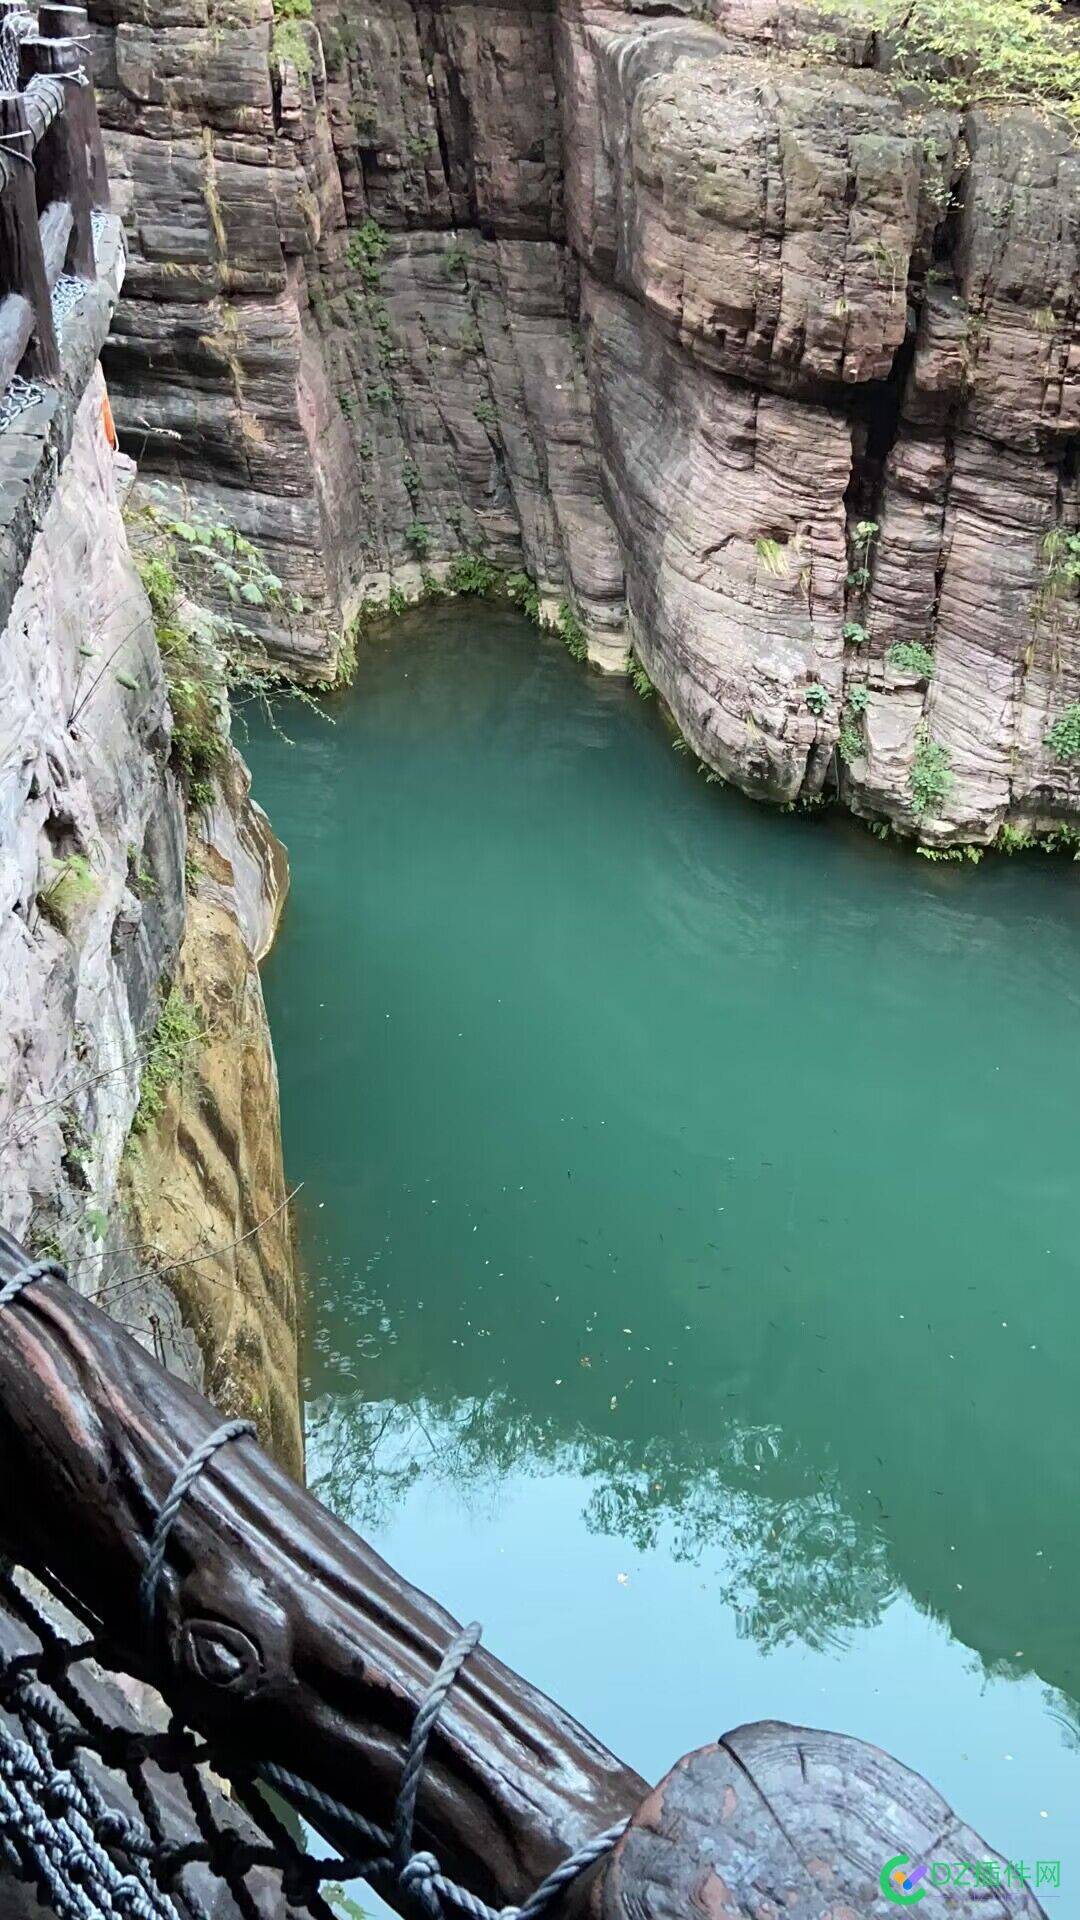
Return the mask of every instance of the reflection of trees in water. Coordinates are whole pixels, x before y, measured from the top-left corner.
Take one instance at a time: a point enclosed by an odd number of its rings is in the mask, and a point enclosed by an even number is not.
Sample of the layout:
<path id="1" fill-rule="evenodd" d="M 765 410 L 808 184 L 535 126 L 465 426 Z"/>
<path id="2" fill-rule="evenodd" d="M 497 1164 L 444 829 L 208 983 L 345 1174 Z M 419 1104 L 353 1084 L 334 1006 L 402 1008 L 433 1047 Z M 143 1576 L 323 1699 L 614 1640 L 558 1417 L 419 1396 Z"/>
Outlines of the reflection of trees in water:
<path id="1" fill-rule="evenodd" d="M 723 1559 L 720 1596 L 736 1613 L 739 1631 L 767 1651 L 798 1640 L 815 1649 L 838 1646 L 853 1629 L 875 1625 L 895 1592 L 884 1541 L 872 1526 L 844 1510 L 836 1483 L 802 1463 L 775 1428 L 732 1430 L 707 1450 L 658 1438 L 646 1440 L 599 1435 L 581 1429 L 570 1438 L 549 1421 L 535 1419 L 501 1392 L 443 1409 L 428 1404 L 368 1403 L 359 1397 L 324 1399 L 309 1410 L 309 1443 L 316 1495 L 361 1530 L 381 1527 L 418 1481 L 448 1487 L 473 1509 L 494 1509 L 509 1474 L 534 1478 L 555 1471 L 592 1481 L 582 1515 L 589 1531 L 625 1540 L 643 1553 L 659 1548 L 676 1560 L 696 1563 L 708 1554 Z M 764 1478 L 770 1467 L 779 1486 L 771 1489 Z"/>
<path id="2" fill-rule="evenodd" d="M 1064 1745 L 1072 1752 L 1080 1754 L 1080 1705 L 1057 1688 L 1043 1688 L 1043 1698 L 1048 1712 L 1059 1728 Z"/>
<path id="3" fill-rule="evenodd" d="M 500 1393 L 456 1404 L 452 1413 L 423 1401 L 370 1403 L 358 1396 L 323 1399 L 308 1407 L 308 1449 L 315 1472 L 310 1485 L 318 1498 L 360 1530 L 383 1526 L 415 1483 L 423 1480 L 451 1488 L 475 1510 L 493 1502 L 511 1470 L 530 1478 L 559 1466 L 575 1471 L 574 1453 L 550 1424 L 531 1418 Z"/>
<path id="4" fill-rule="evenodd" d="M 667 1551 L 677 1560 L 699 1561 L 706 1552 L 721 1550 L 726 1574 L 717 1591 L 734 1612 L 739 1633 L 768 1651 L 797 1640 L 816 1650 L 839 1646 L 853 1629 L 875 1625 L 895 1591 L 882 1538 L 844 1512 L 833 1484 L 782 1500 L 734 1487 L 728 1466 L 705 1466 L 698 1477 L 686 1481 L 680 1469 L 678 1489 L 666 1489 L 655 1465 L 638 1468 L 621 1464 L 591 1496 L 584 1513 L 590 1530 L 627 1538 L 642 1551 L 656 1546 L 662 1534 Z"/>

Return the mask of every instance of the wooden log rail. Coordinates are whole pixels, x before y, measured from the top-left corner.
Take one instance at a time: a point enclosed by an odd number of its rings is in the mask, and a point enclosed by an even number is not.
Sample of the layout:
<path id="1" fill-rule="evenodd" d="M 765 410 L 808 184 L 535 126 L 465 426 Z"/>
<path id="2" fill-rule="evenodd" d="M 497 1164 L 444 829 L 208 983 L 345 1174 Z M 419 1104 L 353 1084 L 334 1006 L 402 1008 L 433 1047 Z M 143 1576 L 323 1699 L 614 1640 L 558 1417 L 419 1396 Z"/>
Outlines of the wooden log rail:
<path id="1" fill-rule="evenodd" d="M 42 3 L 36 17 L 26 14 L 21 0 L 0 0 L 0 28 L 16 26 L 19 82 L 17 90 L 0 92 L 0 395 L 21 366 L 31 377 L 48 382 L 59 379 L 60 361 L 52 310 L 52 291 L 62 271 L 90 280 L 95 274 L 92 211 L 108 206 L 108 181 L 94 92 L 85 75 L 88 21 L 83 7 Z"/>
<path id="2" fill-rule="evenodd" d="M 220 1423 L 220 1413 L 151 1358 L 120 1326 L 56 1277 L 40 1277 L 0 1308 L 0 1545 L 23 1566 L 52 1574 L 88 1609 L 132 1673 L 147 1679 L 235 1765 L 281 1764 L 385 1827 L 390 1825 L 412 1721 L 458 1625 L 286 1475 L 250 1437 L 217 1451 L 182 1499 L 169 1536 L 151 1633 L 139 1608 L 139 1590 L 158 1513 L 179 1471 Z M 467 1659 L 431 1739 L 418 1800 L 415 1846 L 431 1850 L 448 1875 L 492 1903 L 518 1903 L 588 1837 L 629 1816 L 632 1824 L 612 1855 L 577 1884 L 562 1906 L 576 1920 L 682 1920 L 696 1912 L 711 1920 L 848 1920 L 885 1913 L 880 1874 L 891 1858 L 1000 1862 L 1001 1889 L 951 1887 L 934 1894 L 947 1916 L 1041 1915 L 1030 1891 L 1006 1889 L 1004 1862 L 956 1818 L 932 1787 L 877 1749 L 843 1736 L 772 1723 L 742 1726 L 681 1760 L 655 1790 L 549 1699 L 481 1647 Z M 28 1256 L 0 1230 L 0 1284 L 26 1268 Z M 642 1651 L 662 1664 L 662 1646 Z"/>

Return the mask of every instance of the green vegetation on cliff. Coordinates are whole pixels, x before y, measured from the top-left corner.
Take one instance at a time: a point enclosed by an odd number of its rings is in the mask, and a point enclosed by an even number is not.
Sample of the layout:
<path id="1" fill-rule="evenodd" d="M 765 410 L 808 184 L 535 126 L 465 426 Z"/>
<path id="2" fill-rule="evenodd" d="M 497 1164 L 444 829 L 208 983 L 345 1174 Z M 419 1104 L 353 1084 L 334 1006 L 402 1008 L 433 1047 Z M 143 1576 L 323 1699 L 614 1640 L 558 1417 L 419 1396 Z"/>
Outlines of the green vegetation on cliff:
<path id="1" fill-rule="evenodd" d="M 172 542 L 162 533 L 150 547 L 135 547 L 136 564 L 150 605 L 173 716 L 173 750 L 188 803 L 195 808 L 208 804 L 212 794 L 212 779 L 225 757 L 226 741 L 223 715 L 225 695 L 223 673 L 207 638 L 182 616 L 181 585 L 174 568 Z M 158 532 L 156 519 L 149 524 Z"/>
<path id="2" fill-rule="evenodd" d="M 79 853 L 72 853 L 50 863 L 48 874 L 37 894 L 37 902 L 40 914 L 61 932 L 66 934 L 82 908 L 90 903 L 98 890 L 98 882 L 87 857 Z"/>
<path id="3" fill-rule="evenodd" d="M 1045 744 L 1049 747 L 1058 761 L 1069 765 L 1080 758 L 1080 704 L 1072 703 L 1066 708 L 1050 728 L 1045 737 Z"/>
<path id="4" fill-rule="evenodd" d="M 128 509 L 126 520 L 134 560 L 149 602 L 173 715 L 173 750 L 189 806 L 204 808 L 212 798 L 214 777 L 224 762 L 227 752 L 229 703 L 266 702 L 285 685 L 298 700 L 311 698 L 269 660 L 249 620 L 264 609 L 301 611 L 300 601 L 286 597 L 280 579 L 269 569 L 256 547 L 232 526 L 171 517 L 153 504 Z M 207 599 L 225 600 L 229 612 L 205 605 Z"/>
<path id="5" fill-rule="evenodd" d="M 864 685 L 854 685 L 848 689 L 842 713 L 837 745 L 841 761 L 848 766 L 865 755 L 866 749 L 862 720 L 869 703 L 869 691 Z"/>
<path id="6" fill-rule="evenodd" d="M 888 43 L 893 78 L 915 81 L 934 98 L 949 104 L 967 104 L 979 101 L 1027 102 L 1062 114 L 1080 133 L 1080 31 L 1059 0 L 912 0 L 905 6 L 892 0 L 822 0 L 826 11 L 835 18 L 873 27 Z"/>
<path id="7" fill-rule="evenodd" d="M 346 261 L 358 273 L 368 286 L 377 288 L 380 284 L 379 264 L 389 248 L 389 239 L 385 232 L 373 218 L 367 218 L 359 228 L 351 232 L 346 248 Z"/>
<path id="8" fill-rule="evenodd" d="M 132 1121 L 131 1134 L 136 1137 L 144 1134 L 163 1109 L 166 1092 L 181 1076 L 194 1046 L 204 1037 L 204 1029 L 200 1016 L 175 986 L 164 1001 L 147 1046 L 141 1081 L 139 1103 Z"/>
<path id="9" fill-rule="evenodd" d="M 950 753 L 944 745 L 934 741 L 925 726 L 919 731 L 909 780 L 912 810 L 918 820 L 931 817 L 941 812 L 954 784 Z"/>
<path id="10" fill-rule="evenodd" d="M 934 654 L 921 642 L 902 641 L 894 643 L 888 648 L 886 657 L 889 665 L 899 671 L 912 674 L 922 679 L 931 679 L 934 669 Z"/>
<path id="11" fill-rule="evenodd" d="M 643 699 L 650 699 L 655 694 L 655 687 L 646 669 L 636 657 L 632 655 L 629 666 L 629 678 L 636 693 Z"/>
<path id="12" fill-rule="evenodd" d="M 272 43 L 272 51 L 275 61 L 291 63 L 302 80 L 309 78 L 313 70 L 313 55 L 309 38 L 310 28 L 305 32 L 303 23 L 312 21 L 313 9 L 312 0 L 273 0 L 274 29 Z"/>
<path id="13" fill-rule="evenodd" d="M 453 595 L 488 597 L 496 593 L 502 583 L 497 569 L 483 557 L 470 553 L 463 553 L 452 562 L 446 574 L 445 589 Z"/>

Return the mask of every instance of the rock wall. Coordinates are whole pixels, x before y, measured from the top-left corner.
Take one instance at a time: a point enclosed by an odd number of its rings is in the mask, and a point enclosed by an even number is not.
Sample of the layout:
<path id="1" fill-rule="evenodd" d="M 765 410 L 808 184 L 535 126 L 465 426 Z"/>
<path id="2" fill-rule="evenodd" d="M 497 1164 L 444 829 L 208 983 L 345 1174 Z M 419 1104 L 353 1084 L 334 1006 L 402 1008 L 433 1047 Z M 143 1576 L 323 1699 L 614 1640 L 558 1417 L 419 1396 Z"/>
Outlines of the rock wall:
<path id="1" fill-rule="evenodd" d="M 924 105 L 877 69 L 889 50 L 855 25 L 837 30 L 797 0 L 364 0 L 314 0 L 315 18 L 275 26 L 268 0 L 138 0 L 106 0 L 99 22 L 102 98 L 134 261 L 107 362 L 130 445 L 258 538 L 298 599 L 295 621 L 266 627 L 269 644 L 301 672 L 329 671 L 342 627 L 366 596 L 417 590 L 465 550 L 534 573 L 548 615 L 566 600 L 583 620 L 597 664 L 623 666 L 629 641 L 702 761 L 749 792 L 787 803 L 838 793 L 855 811 L 941 846 L 1076 821 L 1080 779 L 1045 736 L 1080 696 L 1077 584 L 1057 577 L 1053 537 L 1075 533 L 1080 515 L 1080 324 L 1077 317 L 1080 152 L 1061 123 L 1022 108 L 955 111 Z"/>
<path id="2" fill-rule="evenodd" d="M 286 858 L 260 809 L 249 802 L 247 769 L 234 753 L 220 782 L 214 806 L 192 823 L 190 841 L 196 867 L 174 981 L 202 1024 L 203 1035 L 183 1076 L 169 1088 L 151 1135 L 125 1160 L 121 1182 L 124 1216 L 145 1262 L 165 1271 L 201 1353 L 205 1392 L 223 1411 L 256 1419 L 265 1444 L 299 1478 L 304 1471 L 298 1372 L 298 1303 L 280 1137 L 277 1078 L 257 967 L 272 941 L 287 886 Z"/>
<path id="3" fill-rule="evenodd" d="M 4 580 L 18 581 L 0 644 L 0 1171 L 5 1225 L 38 1253 L 64 1259 L 73 1283 L 100 1301 L 172 1367 L 229 1403 L 255 1407 L 264 1435 L 291 1466 L 301 1468 L 295 1283 L 285 1214 L 275 1072 L 255 962 L 268 944 L 283 886 L 283 861 L 233 761 L 208 818 L 204 873 L 191 896 L 186 879 L 192 860 L 184 801 L 173 770 L 168 695 L 148 604 L 128 548 L 103 415 L 104 383 L 94 361 L 106 324 L 65 387 L 23 414 L 0 438 L 4 517 Z M 208 1008 L 206 1042 L 171 1094 L 168 1113 L 134 1158 L 129 1136 L 162 999 L 174 980 L 190 999 Z M 218 1289 L 209 1331 L 195 1308 L 206 1271 Z M 160 1150 L 182 1097 L 175 1159 Z M 206 1263 L 205 1250 L 228 1245 L 243 1232 L 244 1246 Z M 123 1204 L 130 1186 L 139 1188 L 139 1205 Z M 277 1209 L 265 1232 L 250 1231 Z M 107 276 L 89 303 L 108 294 Z"/>

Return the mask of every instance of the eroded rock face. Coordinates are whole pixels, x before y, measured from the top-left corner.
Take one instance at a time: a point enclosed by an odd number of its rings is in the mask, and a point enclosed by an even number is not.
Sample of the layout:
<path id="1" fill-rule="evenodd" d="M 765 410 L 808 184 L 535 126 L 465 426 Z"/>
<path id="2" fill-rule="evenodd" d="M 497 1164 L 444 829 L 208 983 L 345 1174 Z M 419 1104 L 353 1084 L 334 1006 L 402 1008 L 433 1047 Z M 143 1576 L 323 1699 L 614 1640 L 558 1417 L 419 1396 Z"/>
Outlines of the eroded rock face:
<path id="1" fill-rule="evenodd" d="M 41 473 L 42 496 L 22 506 L 41 516 L 0 643 L 0 1170 L 5 1225 L 37 1254 L 63 1259 L 73 1284 L 113 1313 L 167 1365 L 224 1402 L 253 1408 L 265 1438 L 289 1466 L 302 1469 L 297 1372 L 297 1301 L 284 1196 L 275 1070 L 256 964 L 273 936 L 286 878 L 283 854 L 248 796 L 242 764 L 232 758 L 207 821 L 203 873 L 192 895 L 185 879 L 191 860 L 185 804 L 173 770 L 171 714 L 149 606 L 129 551 L 102 410 L 105 384 L 95 368 L 68 432 L 56 426 L 67 397 L 51 395 L 9 429 L 3 447 L 6 474 L 22 450 L 27 473 Z M 130 1134 L 162 999 L 172 986 L 205 1012 L 207 1038 L 174 1088 L 160 1127 L 133 1156 Z M 225 1249 L 188 1283 L 185 1263 L 211 1249 Z M 165 1126 L 183 1096 L 171 1152 L 159 1151 Z M 213 1309 L 203 1314 L 204 1275 L 213 1275 Z"/>
<path id="2" fill-rule="evenodd" d="M 0 852 L 3 898 L 0 928 L 0 1179 L 8 1228 L 36 1251 L 63 1255 L 75 1280 L 93 1288 L 109 1277 L 103 1239 L 113 1213 L 118 1167 L 137 1099 L 142 1043 L 155 1018 L 157 985 L 175 959 L 184 920 L 185 818 L 168 760 L 171 728 L 166 691 L 147 603 L 127 550 L 101 412 L 103 386 L 98 373 L 81 402 L 63 472 L 34 543 L 0 645 L 0 761 L 4 770 Z"/>
<path id="3" fill-rule="evenodd" d="M 148 1265 L 175 1269 L 169 1280 L 204 1360 L 204 1390 L 223 1411 L 255 1419 L 265 1445 L 300 1478 L 304 1469 L 298 1370 L 299 1308 L 280 1142 L 278 1089 L 257 964 L 272 942 L 288 881 L 286 858 L 261 811 L 250 802 L 247 770 L 234 753 L 217 784 L 216 803 L 193 824 L 192 842 L 197 862 L 175 980 L 204 1030 L 182 1076 L 167 1090 L 162 1114 L 123 1165 L 125 1217 Z"/>
<path id="4" fill-rule="evenodd" d="M 837 28 L 797 0 L 452 0 L 315 0 L 315 20 L 275 40 L 266 0 L 109 2 L 101 68 L 134 260 L 108 368 L 131 444 L 260 541 L 305 608 L 267 640 L 302 672 L 328 670 L 341 626 L 366 596 L 416 590 L 466 550 L 533 572 L 549 616 L 566 600 L 585 623 L 594 660 L 617 668 L 631 642 L 703 762 L 752 793 L 789 802 L 836 792 L 856 811 L 936 843 L 991 840 L 1005 821 L 1052 826 L 1077 814 L 1079 780 L 1045 742 L 1052 722 L 1080 697 L 1077 591 L 1054 578 L 1053 537 L 1077 529 L 1080 353 L 1076 302 L 1080 153 L 1065 131 L 1025 109 L 946 111 L 898 93 L 858 24 Z M 930 758 L 944 774 L 929 801 L 918 770 Z"/>

